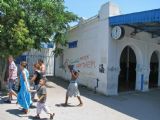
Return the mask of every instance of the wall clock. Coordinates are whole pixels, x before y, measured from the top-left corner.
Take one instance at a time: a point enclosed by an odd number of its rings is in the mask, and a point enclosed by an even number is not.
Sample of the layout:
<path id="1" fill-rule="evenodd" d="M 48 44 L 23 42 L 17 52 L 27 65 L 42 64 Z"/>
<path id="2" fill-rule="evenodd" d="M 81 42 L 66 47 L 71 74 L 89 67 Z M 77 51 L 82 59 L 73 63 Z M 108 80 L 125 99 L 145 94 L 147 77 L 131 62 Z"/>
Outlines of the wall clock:
<path id="1" fill-rule="evenodd" d="M 111 31 L 111 37 L 116 40 L 120 39 L 124 34 L 124 31 L 123 27 L 119 26 L 114 26 Z"/>

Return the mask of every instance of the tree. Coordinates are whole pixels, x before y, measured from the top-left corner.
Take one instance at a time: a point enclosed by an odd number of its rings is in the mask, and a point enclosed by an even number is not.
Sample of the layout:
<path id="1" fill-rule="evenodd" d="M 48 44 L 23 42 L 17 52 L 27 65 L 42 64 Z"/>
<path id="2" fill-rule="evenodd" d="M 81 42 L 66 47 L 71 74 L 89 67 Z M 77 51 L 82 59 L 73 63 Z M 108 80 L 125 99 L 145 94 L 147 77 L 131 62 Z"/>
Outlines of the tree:
<path id="1" fill-rule="evenodd" d="M 1 13 L 4 13 L 4 15 L 0 17 L 0 58 L 2 59 L 7 58 L 8 55 L 18 56 L 19 55 L 26 51 L 30 50 L 32 48 L 40 49 L 40 46 L 41 42 L 48 42 L 51 35 L 54 35 L 54 43 L 58 46 L 62 46 L 66 45 L 67 41 L 66 36 L 65 38 L 68 28 L 69 30 L 69 23 L 77 20 L 78 18 L 76 15 L 71 12 L 67 11 L 66 7 L 64 5 L 64 0 L 1 0 L 0 5 L 0 9 Z M 62 53 L 63 49 L 56 47 L 55 51 L 55 55 Z M 4 70 L 3 68 L 1 72 L 0 70 L 1 76 L 1 82 L 3 79 Z M 2 67 L 5 68 L 5 66 Z"/>

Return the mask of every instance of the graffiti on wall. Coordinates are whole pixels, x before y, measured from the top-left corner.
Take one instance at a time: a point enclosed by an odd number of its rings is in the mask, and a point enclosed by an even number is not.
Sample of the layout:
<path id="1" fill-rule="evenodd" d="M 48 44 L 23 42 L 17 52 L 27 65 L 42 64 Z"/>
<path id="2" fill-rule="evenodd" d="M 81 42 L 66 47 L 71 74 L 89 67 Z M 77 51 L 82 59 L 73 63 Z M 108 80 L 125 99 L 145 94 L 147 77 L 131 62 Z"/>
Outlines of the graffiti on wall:
<path id="1" fill-rule="evenodd" d="M 81 57 L 80 56 L 79 61 L 76 65 L 77 68 L 95 68 L 96 67 L 96 63 L 95 60 L 92 60 L 89 55 L 86 55 Z"/>
<path id="2" fill-rule="evenodd" d="M 67 70 L 69 65 L 75 65 L 73 66 L 79 69 L 89 68 L 90 69 L 96 68 L 96 64 L 95 60 L 91 59 L 92 58 L 88 55 L 85 55 L 78 58 L 74 59 L 66 59 L 64 62 L 63 67 L 65 71 Z"/>

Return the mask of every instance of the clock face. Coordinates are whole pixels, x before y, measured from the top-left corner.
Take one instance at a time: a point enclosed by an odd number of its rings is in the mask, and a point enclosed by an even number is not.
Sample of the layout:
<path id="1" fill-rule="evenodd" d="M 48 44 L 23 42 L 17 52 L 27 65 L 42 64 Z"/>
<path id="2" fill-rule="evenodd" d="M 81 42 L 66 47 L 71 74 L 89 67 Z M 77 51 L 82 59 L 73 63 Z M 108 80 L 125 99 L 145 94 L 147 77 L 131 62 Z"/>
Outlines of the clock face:
<path id="1" fill-rule="evenodd" d="M 123 31 L 122 27 L 118 26 L 114 26 L 112 29 L 111 33 L 111 37 L 114 39 L 116 39 L 116 40 L 121 38 L 123 33 Z"/>

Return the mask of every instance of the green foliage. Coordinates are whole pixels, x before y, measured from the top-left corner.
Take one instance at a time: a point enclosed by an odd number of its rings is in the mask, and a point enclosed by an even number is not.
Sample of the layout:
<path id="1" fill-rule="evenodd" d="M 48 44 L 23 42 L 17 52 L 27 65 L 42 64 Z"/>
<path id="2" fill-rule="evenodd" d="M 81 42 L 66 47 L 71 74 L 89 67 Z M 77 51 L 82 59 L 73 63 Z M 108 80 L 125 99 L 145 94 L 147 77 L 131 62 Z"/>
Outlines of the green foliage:
<path id="1" fill-rule="evenodd" d="M 6 14 L 5 15 L 0 17 L 0 57 L 5 57 L 11 54 L 15 56 L 19 55 L 24 52 L 32 48 L 40 49 L 40 43 L 43 42 L 48 42 L 51 35 L 53 34 L 55 35 L 54 40 L 53 42 L 59 46 L 65 46 L 67 42 L 66 37 L 67 30 L 69 29 L 69 23 L 77 20 L 78 18 L 76 15 L 71 12 L 67 11 L 64 5 L 64 0 L 1 0 L 0 5 L 0 11 L 1 11 Z M 55 52 L 56 56 L 64 51 L 60 48 L 56 47 Z"/>

